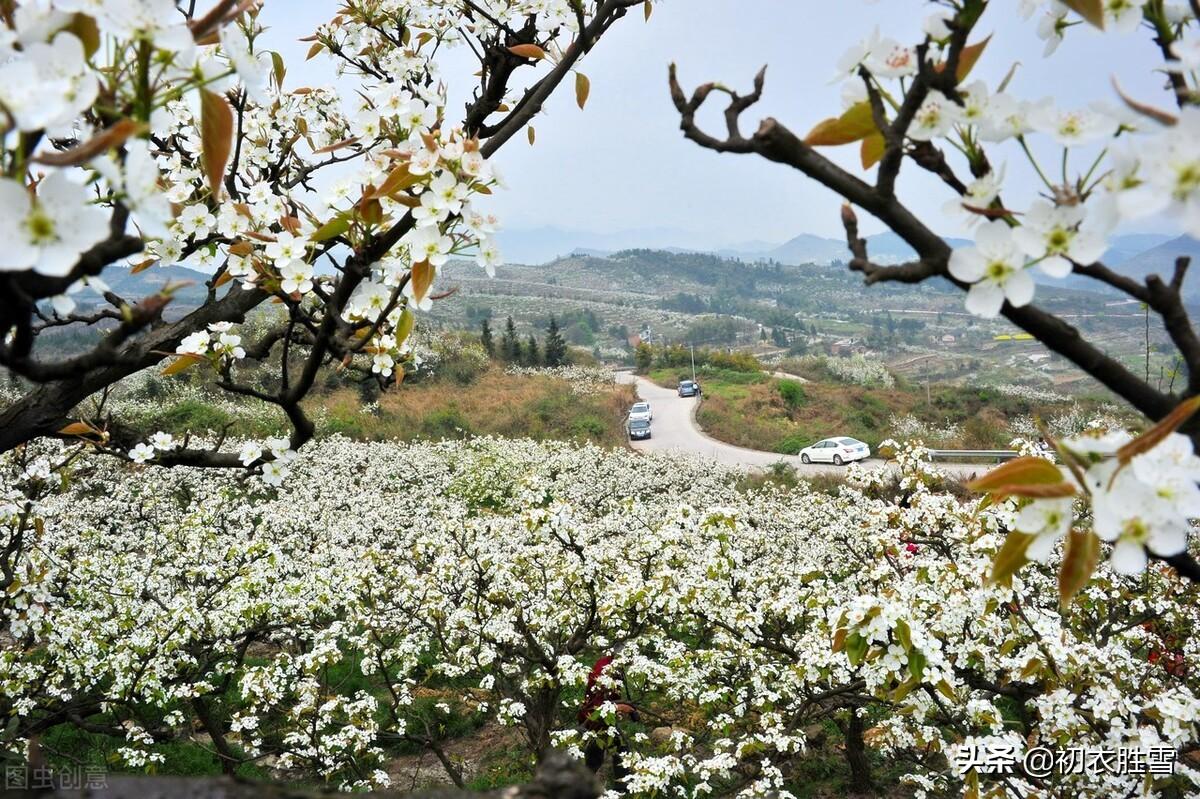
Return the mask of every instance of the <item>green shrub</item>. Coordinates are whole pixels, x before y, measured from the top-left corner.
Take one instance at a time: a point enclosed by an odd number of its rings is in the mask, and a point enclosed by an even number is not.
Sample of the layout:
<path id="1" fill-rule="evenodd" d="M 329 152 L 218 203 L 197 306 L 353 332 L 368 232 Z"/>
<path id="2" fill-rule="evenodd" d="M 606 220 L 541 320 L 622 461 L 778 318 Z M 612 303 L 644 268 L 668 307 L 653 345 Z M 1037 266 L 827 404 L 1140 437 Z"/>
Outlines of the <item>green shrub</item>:
<path id="1" fill-rule="evenodd" d="M 588 414 L 575 419 L 571 426 L 571 431 L 574 436 L 585 438 L 592 440 L 602 440 L 606 432 L 607 427 L 603 420 L 593 415 Z"/>
<path id="2" fill-rule="evenodd" d="M 456 405 L 452 404 L 450 406 L 432 411 L 421 420 L 421 429 L 424 436 L 435 439 L 468 437 L 471 433 L 471 427 L 469 421 Z"/>
<path id="3" fill-rule="evenodd" d="M 231 417 L 224 411 L 197 400 L 183 400 L 167 408 L 158 419 L 161 427 L 166 431 L 176 433 L 203 431 L 218 431 L 231 422 Z"/>
<path id="4" fill-rule="evenodd" d="M 776 387 L 780 395 L 789 409 L 795 409 L 799 407 L 806 401 L 807 397 L 803 387 L 798 381 L 790 380 L 782 380 L 778 382 Z"/>

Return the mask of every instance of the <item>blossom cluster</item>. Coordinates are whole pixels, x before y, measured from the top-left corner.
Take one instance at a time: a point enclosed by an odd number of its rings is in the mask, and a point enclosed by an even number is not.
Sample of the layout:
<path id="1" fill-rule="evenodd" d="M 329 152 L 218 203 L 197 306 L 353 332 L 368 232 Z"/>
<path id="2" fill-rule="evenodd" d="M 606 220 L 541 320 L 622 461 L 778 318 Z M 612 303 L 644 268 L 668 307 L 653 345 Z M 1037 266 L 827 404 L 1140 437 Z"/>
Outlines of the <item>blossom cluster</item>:
<path id="1" fill-rule="evenodd" d="M 696 459 L 492 439 L 406 446 L 330 439 L 314 443 L 278 487 L 192 469 L 136 469 L 111 460 L 78 463 L 68 487 L 47 479 L 62 453 L 52 448 L 5 459 L 17 495 L 0 500 L 0 535 L 10 541 L 24 512 L 42 518 L 36 544 L 20 546 L 12 583 L 0 596 L 0 626 L 18 645 L 0 655 L 1 707 L 17 731 L 32 730 L 49 714 L 91 713 L 99 723 L 154 732 L 127 740 L 120 755 L 130 764 L 150 762 L 162 741 L 189 734 L 197 702 L 215 715 L 229 745 L 287 771 L 353 788 L 384 784 L 392 740 L 422 745 L 415 698 L 431 696 L 448 709 L 511 725 L 530 752 L 550 741 L 577 753 L 598 731 L 580 732 L 575 721 L 579 693 L 597 656 L 613 651 L 641 706 L 663 717 L 670 736 L 629 735 L 630 789 L 638 795 L 673 793 L 701 783 L 718 793 L 740 783 L 749 796 L 796 796 L 807 729 L 847 711 L 827 698 L 852 694 L 871 723 L 867 742 L 934 796 L 969 790 L 964 776 L 946 771 L 944 757 L 963 741 L 1015 725 L 1029 743 L 1192 747 L 1200 720 L 1200 687 L 1189 673 L 1163 664 L 1200 655 L 1186 630 L 1195 624 L 1195 590 L 1154 569 L 1138 584 L 1103 567 L 1086 592 L 1086 606 L 1065 614 L 1045 598 L 1055 577 L 1037 564 L 1001 586 L 983 580 L 1005 538 L 1006 507 L 981 510 L 932 490 L 922 447 L 895 445 L 906 488 L 894 494 L 848 486 L 835 495 L 772 486 L 744 493 L 735 474 Z M 1073 795 L 1103 797 L 1137 791 L 1140 777 L 1064 775 L 1060 789 Z M 1177 777 L 1194 791 L 1200 777 L 1186 770 Z"/>
<path id="2" fill-rule="evenodd" d="M 1141 1 L 1098 3 L 1103 17 L 1091 20 L 1112 36 L 1128 36 L 1143 28 L 1153 34 L 1169 57 L 1164 69 L 1175 77 L 1181 106 L 1178 113 L 1149 110 L 1147 104 L 1067 106 L 1054 97 L 1030 102 L 1009 91 L 1009 78 L 996 88 L 979 79 L 962 84 L 953 100 L 937 88 L 928 90 L 906 134 L 915 144 L 944 141 L 963 153 L 976 170 L 975 176 L 947 206 L 947 211 L 976 228 L 974 245 L 955 249 L 948 264 L 950 276 L 967 285 L 966 309 L 981 317 L 997 317 L 1005 303 L 1017 308 L 1031 303 L 1035 293 L 1034 269 L 1057 280 L 1098 261 L 1107 249 L 1107 239 L 1118 224 L 1165 212 L 1186 232 L 1200 237 L 1200 107 L 1194 105 L 1196 69 L 1200 62 L 1200 39 L 1192 6 L 1179 2 L 1151 3 Z M 847 109 L 867 109 L 868 85 L 885 104 L 898 109 L 905 83 L 919 72 L 918 50 L 876 33 L 850 49 L 838 63 Z M 1021 14 L 1038 17 L 1037 34 L 1047 42 L 1047 57 L 1068 32 L 1084 27 L 1068 5 L 1057 0 L 1021 0 Z M 1005 186 L 1006 162 L 993 151 L 1005 145 L 1017 145 L 1018 158 L 1028 159 L 1043 183 L 1036 198 L 1022 204 L 1001 196 Z M 934 12 L 924 24 L 929 60 L 944 59 L 952 38 L 951 24 L 958 10 L 947 6 Z M 1044 143 L 1062 150 L 1062 178 L 1040 164 L 1033 151 Z M 1082 150 L 1086 170 L 1070 175 L 1067 166 L 1071 153 Z M 977 59 L 985 43 L 963 58 Z M 1092 153 L 1102 146 L 1099 159 Z"/>

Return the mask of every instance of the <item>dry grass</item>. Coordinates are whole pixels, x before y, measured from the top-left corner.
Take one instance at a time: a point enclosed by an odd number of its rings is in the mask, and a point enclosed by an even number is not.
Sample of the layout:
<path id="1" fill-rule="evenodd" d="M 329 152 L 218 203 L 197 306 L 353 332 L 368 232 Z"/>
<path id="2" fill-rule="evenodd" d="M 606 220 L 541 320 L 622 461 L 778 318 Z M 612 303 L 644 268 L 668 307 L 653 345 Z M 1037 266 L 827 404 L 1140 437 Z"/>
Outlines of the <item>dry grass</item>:
<path id="1" fill-rule="evenodd" d="M 629 405 L 634 401 L 632 386 L 613 385 L 612 389 L 584 395 L 573 394 L 569 382 L 551 377 L 509 375 L 494 366 L 468 386 L 438 381 L 406 384 L 381 396 L 377 413 L 363 413 L 360 399 L 352 390 L 342 389 L 318 400 L 326 412 L 325 432 L 338 432 L 354 437 L 373 440 L 390 439 L 406 440 L 460 438 L 476 435 L 494 435 L 517 438 L 585 440 L 611 446 L 623 446 L 626 440 L 623 421 Z"/>

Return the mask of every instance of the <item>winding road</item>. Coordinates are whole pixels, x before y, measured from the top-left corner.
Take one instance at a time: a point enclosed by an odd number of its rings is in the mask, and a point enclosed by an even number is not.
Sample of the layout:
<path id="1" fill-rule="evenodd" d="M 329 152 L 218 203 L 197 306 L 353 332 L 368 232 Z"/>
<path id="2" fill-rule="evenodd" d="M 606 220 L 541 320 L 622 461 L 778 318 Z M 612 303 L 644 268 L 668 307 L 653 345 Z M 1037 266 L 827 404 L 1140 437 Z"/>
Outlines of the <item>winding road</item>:
<path id="1" fill-rule="evenodd" d="M 843 473 L 846 468 L 827 464 L 803 464 L 798 456 L 747 449 L 719 441 L 706 435 L 697 424 L 694 414 L 698 402 L 697 398 L 681 398 L 674 389 L 664 388 L 643 377 L 627 372 L 617 372 L 617 381 L 624 384 L 634 384 L 640 398 L 650 403 L 653 415 L 651 439 L 631 442 L 634 450 L 685 454 L 708 459 L 725 465 L 751 470 L 764 470 L 782 461 L 805 473 Z M 986 471 L 990 466 L 979 464 L 939 464 L 939 468 L 949 474 L 963 478 Z M 870 469 L 893 468 L 884 460 L 873 458 L 862 463 L 864 467 Z"/>

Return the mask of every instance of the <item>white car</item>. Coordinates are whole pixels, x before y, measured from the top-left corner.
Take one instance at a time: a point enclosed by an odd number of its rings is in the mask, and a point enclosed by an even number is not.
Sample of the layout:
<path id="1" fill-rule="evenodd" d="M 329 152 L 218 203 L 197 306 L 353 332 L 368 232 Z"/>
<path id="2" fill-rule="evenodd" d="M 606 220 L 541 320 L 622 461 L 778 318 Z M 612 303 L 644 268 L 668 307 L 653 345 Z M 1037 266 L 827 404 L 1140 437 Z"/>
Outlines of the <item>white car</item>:
<path id="1" fill-rule="evenodd" d="M 844 437 L 824 439 L 823 440 L 801 450 L 799 454 L 803 463 L 831 463 L 838 465 L 866 459 L 870 456 L 870 450 L 867 444 L 852 438 Z"/>
<path id="2" fill-rule="evenodd" d="M 628 421 L 644 421 L 648 422 L 652 421 L 652 414 L 649 402 L 637 402 L 631 408 L 629 414 Z"/>

